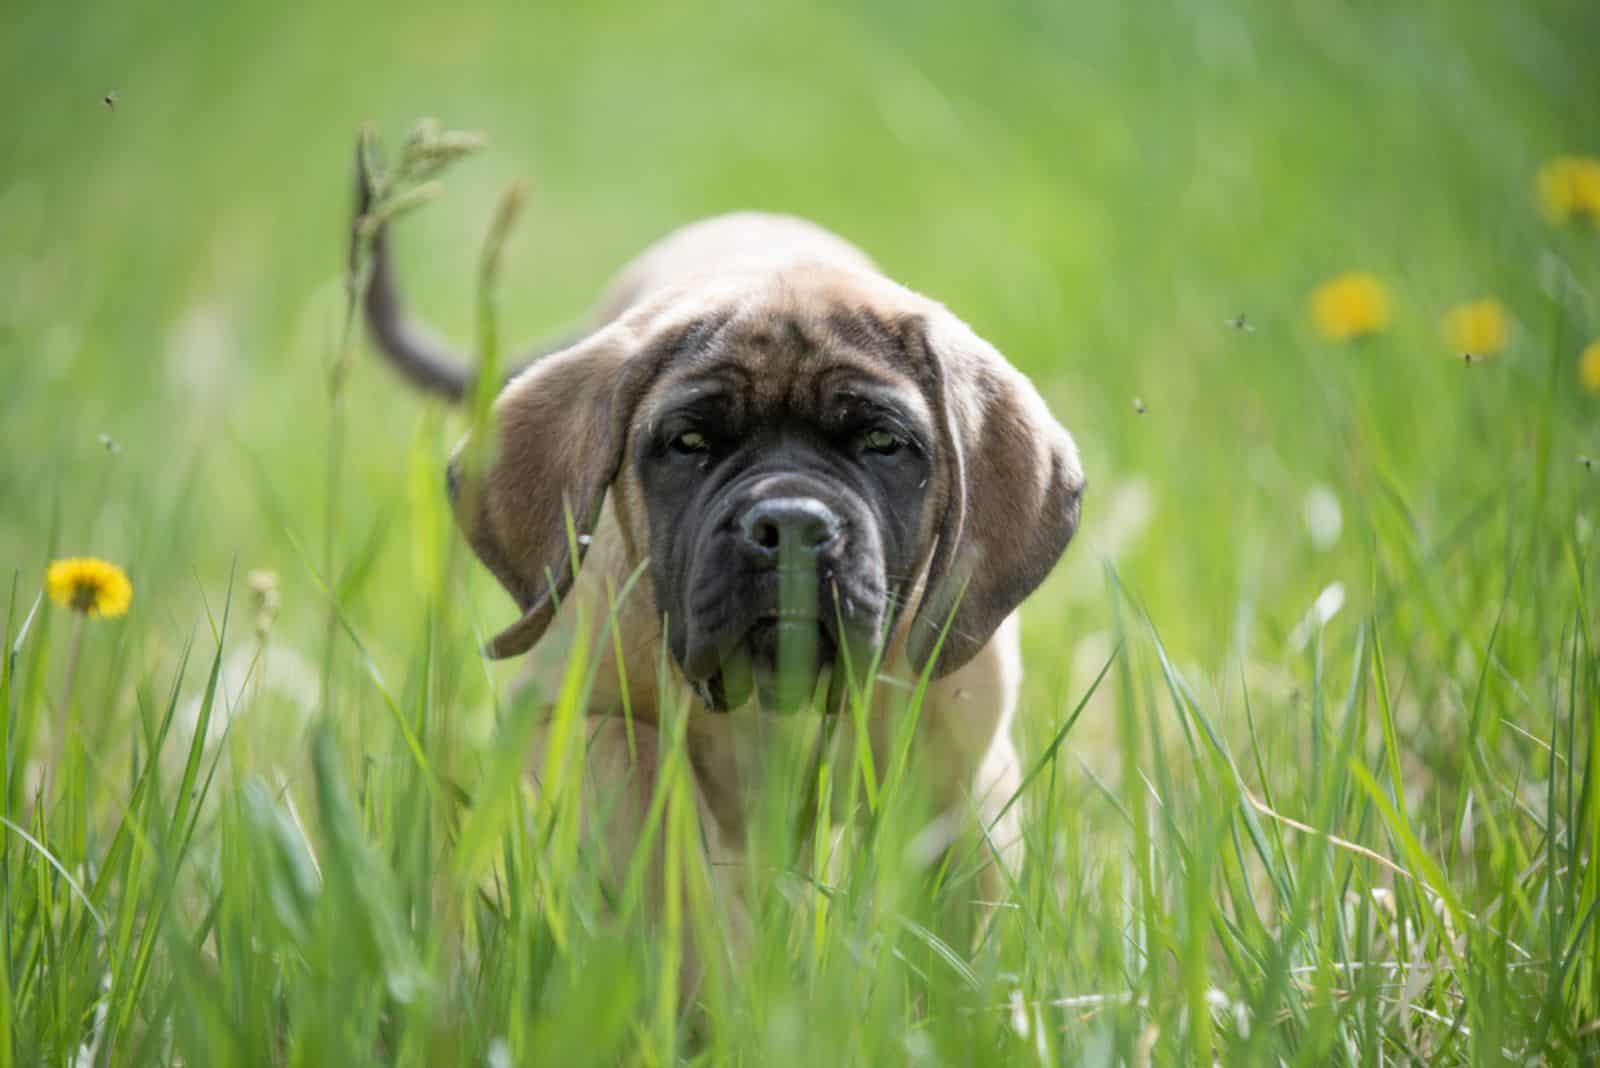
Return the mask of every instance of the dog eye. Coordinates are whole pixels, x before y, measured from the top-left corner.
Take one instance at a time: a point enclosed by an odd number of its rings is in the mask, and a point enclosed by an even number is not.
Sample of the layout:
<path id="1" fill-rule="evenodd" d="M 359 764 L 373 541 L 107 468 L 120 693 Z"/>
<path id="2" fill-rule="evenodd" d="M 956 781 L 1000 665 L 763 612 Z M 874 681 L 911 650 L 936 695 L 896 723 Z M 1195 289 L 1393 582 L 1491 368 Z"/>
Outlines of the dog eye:
<path id="1" fill-rule="evenodd" d="M 868 431 L 861 437 L 861 445 L 866 451 L 882 455 L 891 455 L 898 452 L 905 443 L 902 438 L 890 431 L 881 428 Z"/>
<path id="2" fill-rule="evenodd" d="M 686 431 L 679 434 L 670 441 L 670 448 L 675 452 L 682 454 L 692 454 L 706 451 L 709 447 L 709 442 L 703 433 L 696 431 Z"/>

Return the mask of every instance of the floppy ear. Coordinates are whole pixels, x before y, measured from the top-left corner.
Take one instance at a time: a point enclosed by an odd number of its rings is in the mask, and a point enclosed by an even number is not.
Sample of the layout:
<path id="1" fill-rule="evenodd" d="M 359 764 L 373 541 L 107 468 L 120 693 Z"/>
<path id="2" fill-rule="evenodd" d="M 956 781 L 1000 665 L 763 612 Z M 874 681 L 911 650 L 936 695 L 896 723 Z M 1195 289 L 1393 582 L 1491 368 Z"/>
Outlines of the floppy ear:
<path id="1" fill-rule="evenodd" d="M 941 309 L 923 322 L 920 334 L 948 469 L 943 521 L 907 646 L 912 663 L 920 671 L 944 633 L 933 675 L 942 676 L 964 665 L 987 643 L 1000 623 L 1040 584 L 1059 559 L 1078 526 L 1084 478 L 1075 442 L 1049 411 L 1030 381 L 956 317 Z"/>
<path id="2" fill-rule="evenodd" d="M 458 448 L 449 470 L 449 485 L 458 523 L 472 548 L 523 609 L 523 617 L 491 640 L 486 651 L 499 659 L 528 651 L 545 632 L 570 585 L 601 513 L 605 492 L 619 470 L 631 415 L 663 359 L 661 348 L 645 346 L 640 328 L 625 321 L 611 324 L 573 346 L 539 360 L 508 384 L 494 405 L 498 445 L 481 477 L 469 478 L 464 470 L 465 443 Z M 569 514 L 576 539 L 578 562 L 570 557 Z"/>

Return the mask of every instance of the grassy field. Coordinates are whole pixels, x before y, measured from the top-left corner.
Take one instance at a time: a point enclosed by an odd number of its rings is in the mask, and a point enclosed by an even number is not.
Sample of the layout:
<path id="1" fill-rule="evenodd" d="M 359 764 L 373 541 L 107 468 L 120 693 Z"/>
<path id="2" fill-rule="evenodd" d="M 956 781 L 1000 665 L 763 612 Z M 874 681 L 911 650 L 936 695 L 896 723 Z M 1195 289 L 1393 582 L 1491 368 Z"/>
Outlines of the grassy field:
<path id="1" fill-rule="evenodd" d="M 1560 155 L 1600 155 L 1600 12 L 1590 0 L 1128 4 L 599 5 L 542 13 L 525 6 L 32 3 L 8 11 L 0 67 L 0 598 L 4 824 L 0 826 L 0 1064 L 1355 1064 L 1578 1063 L 1600 1058 L 1600 460 L 1600 365 L 1586 383 L 1579 355 L 1600 336 L 1600 210 L 1562 224 L 1541 210 L 1537 175 Z M 804 213 L 860 243 L 895 277 L 946 302 L 1032 376 L 1081 447 L 1090 483 L 1080 538 L 1025 611 L 1026 869 L 987 933 L 972 931 L 973 852 L 929 873 L 908 869 L 895 779 L 855 788 L 863 826 L 836 879 L 799 864 L 752 864 L 757 926 L 747 958 L 732 962 L 670 759 L 656 846 L 692 887 L 681 910 L 643 921 L 637 887 L 607 901 L 574 837 L 570 806 L 529 799 L 517 782 L 536 707 L 508 700 L 513 670 L 473 651 L 514 609 L 453 535 L 440 473 L 465 420 L 415 395 L 343 333 L 342 261 L 355 130 L 371 118 L 393 146 L 422 114 L 490 139 L 396 235 L 407 285 L 424 314 L 457 339 L 473 337 L 476 259 L 499 190 L 520 177 L 532 191 L 497 290 L 502 335 L 530 339 L 571 326 L 613 267 L 674 224 L 749 206 Z M 42 596 L 49 561 L 84 554 L 121 564 L 134 586 L 125 618 L 83 620 Z M 1376 279 L 1332 310 L 1348 326 L 1381 297 L 1388 313 L 1356 341 L 1318 332 L 1312 292 L 1348 271 Z M 1467 340 L 1440 336 L 1450 307 L 1487 297 L 1503 312 Z M 677 953 L 686 938 L 710 961 L 694 998 L 680 995 Z M 556 715 L 580 708 L 587 660 L 577 651 Z M 774 818 L 755 854 L 790 856 L 800 847 Z"/>

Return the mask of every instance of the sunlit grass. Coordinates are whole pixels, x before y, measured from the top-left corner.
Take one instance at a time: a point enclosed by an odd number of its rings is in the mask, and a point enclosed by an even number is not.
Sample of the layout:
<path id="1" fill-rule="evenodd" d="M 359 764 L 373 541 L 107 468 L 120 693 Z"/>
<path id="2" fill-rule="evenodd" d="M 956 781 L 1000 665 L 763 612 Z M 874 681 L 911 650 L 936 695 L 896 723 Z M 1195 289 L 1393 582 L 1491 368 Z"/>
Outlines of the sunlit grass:
<path id="1" fill-rule="evenodd" d="M 774 783 L 749 870 L 733 878 L 750 900 L 754 934 L 740 951 L 699 851 L 674 700 L 660 731 L 662 779 L 647 844 L 688 890 L 661 911 L 636 860 L 620 894 L 602 881 L 576 832 L 586 654 L 576 648 L 550 725 L 572 743 L 542 770 L 543 792 L 525 793 L 518 772 L 532 730 L 529 701 L 507 707 L 471 785 L 453 781 L 426 643 L 397 697 L 392 729 L 370 729 L 357 763 L 331 721 L 309 730 L 310 770 L 297 784 L 251 764 L 237 739 L 205 745 L 214 716 L 245 724 L 257 699 L 218 688 L 225 650 L 240 643 L 228 604 L 185 668 L 204 684 L 196 722 L 177 730 L 182 677 L 140 683 L 133 739 L 86 754 L 38 807 L 17 774 L 6 783 L 7 1025 L 16 1062 L 429 1063 L 556 1056 L 560 1063 L 663 1062 L 690 1053 L 775 1064 L 941 1058 L 977 1064 L 1109 1054 L 1124 1060 L 1379 1059 L 1470 1060 L 1482 1054 L 1567 1059 L 1593 1047 L 1596 881 L 1589 863 L 1596 832 L 1594 705 L 1599 666 L 1571 571 L 1559 639 L 1533 695 L 1509 673 L 1525 653 L 1497 626 L 1475 648 L 1477 669 L 1439 671 L 1415 652 L 1445 636 L 1395 621 L 1401 602 L 1350 625 L 1348 642 L 1312 641 L 1304 691 L 1271 697 L 1239 678 L 1225 697 L 1202 693 L 1174 667 L 1155 625 L 1112 575 L 1106 592 L 1120 621 L 1113 656 L 1035 747 L 1020 802 L 1028 811 L 1028 863 L 1009 900 L 974 942 L 976 843 L 960 848 L 934 873 L 908 866 L 907 780 L 891 773 L 868 804 L 859 767 L 828 783 L 854 794 L 859 826 L 837 856 L 813 867 L 793 816 L 807 764 L 790 753 Z M 50 686 L 28 683 L 46 661 L 51 639 L 13 601 L 1 689 L 14 729 L 50 717 Z M 1142 769 L 1114 787 L 1069 760 L 1072 726 L 1102 692 L 1115 700 L 1122 766 Z M 681 999 L 683 946 L 701 962 L 687 1011 Z M 1243 709 L 1245 732 L 1226 731 L 1221 718 Z M 1425 565 L 1416 581 L 1437 581 L 1445 565 Z"/>
<path id="2" fill-rule="evenodd" d="M 1600 245 L 1587 176 L 1600 141 L 1593 4 L 1288 5 L 1232 0 L 1183 10 L 778 5 L 747 23 L 719 12 L 351 11 L 37 9 L 0 46 L 0 83 L 20 106 L 0 167 L 0 595 L 0 916 L 0 1064 L 1069 1064 L 1582 1063 L 1600 1056 L 1600 593 Z M 1026 686 L 1019 721 L 1027 861 L 998 908 L 976 903 L 987 843 L 962 840 L 933 866 L 916 865 L 920 785 L 914 765 L 867 766 L 814 743 L 824 724 L 802 718 L 769 763 L 745 866 L 717 871 L 699 853 L 677 685 L 664 673 L 659 776 L 642 854 L 608 865 L 578 832 L 595 648 L 540 647 L 546 690 L 523 691 L 475 652 L 511 609 L 455 535 L 441 481 L 448 450 L 485 412 L 441 413 L 364 358 L 342 289 L 351 133 L 375 112 L 393 130 L 424 109 L 494 137 L 396 237 L 408 282 L 428 317 L 498 361 L 504 340 L 569 327 L 608 271 L 670 226 L 706 212 L 754 206 L 799 210 L 861 242 L 895 276 L 944 300 L 1031 374 L 1082 445 L 1090 483 L 1081 538 L 1025 611 Z M 122 618 L 85 619 L 46 596 L 49 561 L 90 552 L 124 567 L 137 592 Z M 1311 294 L 1344 271 L 1377 281 L 1331 309 L 1324 341 Z M 528 786 L 530 742 L 540 730 L 563 738 Z M 518 175 L 534 179 L 516 232 L 512 200 L 494 199 Z M 685 888 L 663 903 L 648 891 L 653 861 Z M 509 241 L 479 261 L 486 227 Z"/>

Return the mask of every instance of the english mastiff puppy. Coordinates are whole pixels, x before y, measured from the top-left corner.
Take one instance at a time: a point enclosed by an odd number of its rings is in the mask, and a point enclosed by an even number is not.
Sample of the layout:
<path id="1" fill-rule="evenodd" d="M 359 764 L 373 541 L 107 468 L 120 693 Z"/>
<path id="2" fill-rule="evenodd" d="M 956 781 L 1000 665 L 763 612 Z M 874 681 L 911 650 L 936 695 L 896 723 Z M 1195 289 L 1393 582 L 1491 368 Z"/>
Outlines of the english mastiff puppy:
<path id="1" fill-rule="evenodd" d="M 511 372 L 492 410 L 498 439 L 480 479 L 464 477 L 459 449 L 448 480 L 464 537 L 514 600 L 521 615 L 488 643 L 493 657 L 514 657 L 586 619 L 600 663 L 587 726 L 586 798 L 605 799 L 600 853 L 624 873 L 655 787 L 661 663 L 687 703 L 686 738 L 705 846 L 715 870 L 738 869 L 754 793 L 751 754 L 774 725 L 806 718 L 779 714 L 820 694 L 824 712 L 838 712 L 847 672 L 870 684 L 869 737 L 880 770 L 919 673 L 930 674 L 913 741 L 913 760 L 932 794 L 926 852 L 936 856 L 959 830 L 981 825 L 999 860 L 1014 869 L 1022 850 L 1015 805 L 1021 770 L 1010 731 L 1021 676 L 1016 609 L 1059 560 L 1078 524 L 1084 478 L 1075 444 L 1027 378 L 945 306 L 893 282 L 859 249 L 811 222 L 779 215 L 740 212 L 686 225 L 645 250 L 610 283 L 581 336 Z M 457 401 L 474 390 L 474 368 L 410 319 L 398 293 L 385 232 L 374 234 L 364 309 L 374 344 L 415 384 Z M 619 642 L 597 633 L 613 610 Z M 1004 885 L 992 868 L 984 885 L 998 895 Z M 634 719 L 632 747 L 623 717 L 625 702 Z M 357 214 L 369 207 L 364 180 Z"/>

